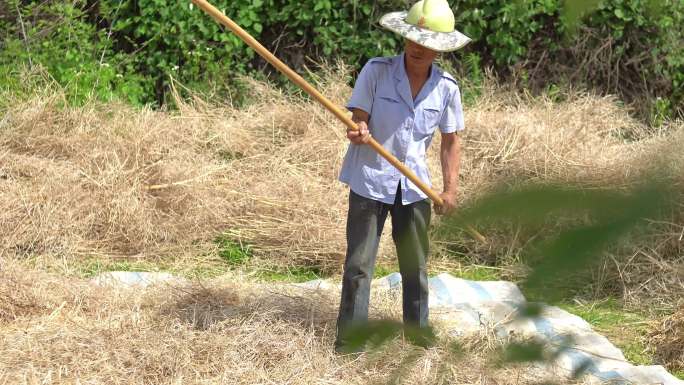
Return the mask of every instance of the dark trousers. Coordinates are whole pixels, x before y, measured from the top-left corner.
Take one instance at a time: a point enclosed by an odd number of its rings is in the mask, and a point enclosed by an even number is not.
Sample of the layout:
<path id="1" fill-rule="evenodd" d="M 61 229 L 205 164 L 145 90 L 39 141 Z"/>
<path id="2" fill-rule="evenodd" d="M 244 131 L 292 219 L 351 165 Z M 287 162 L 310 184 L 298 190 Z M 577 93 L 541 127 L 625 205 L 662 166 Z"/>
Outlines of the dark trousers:
<path id="1" fill-rule="evenodd" d="M 392 225 L 392 236 L 396 247 L 402 279 L 403 311 L 403 320 L 406 325 L 421 327 L 428 327 L 428 286 L 426 264 L 428 249 L 428 237 L 427 233 L 430 221 L 431 209 L 429 201 L 425 200 L 402 206 L 399 188 L 394 204 L 387 204 L 363 197 L 350 190 L 347 224 L 347 250 L 344 270 L 341 299 L 337 327 L 337 346 L 344 344 L 341 338 L 347 326 L 362 324 L 367 321 L 371 281 L 380 238 L 387 215 L 391 213 Z"/>

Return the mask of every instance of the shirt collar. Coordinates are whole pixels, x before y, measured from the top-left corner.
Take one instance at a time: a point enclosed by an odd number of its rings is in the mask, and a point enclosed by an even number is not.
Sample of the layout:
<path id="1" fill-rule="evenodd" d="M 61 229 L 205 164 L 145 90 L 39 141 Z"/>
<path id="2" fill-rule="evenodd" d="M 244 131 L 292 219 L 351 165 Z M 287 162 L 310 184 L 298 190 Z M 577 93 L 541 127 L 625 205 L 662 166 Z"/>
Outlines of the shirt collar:
<path id="1" fill-rule="evenodd" d="M 412 97 L 405 66 L 405 54 L 403 51 L 400 55 L 396 56 L 394 72 L 395 83 L 398 93 L 407 105 L 412 109 L 414 108 L 414 102 Z M 420 91 L 416 98 L 416 102 L 420 102 L 424 97 L 424 92 L 429 89 L 433 89 L 433 84 L 439 80 L 439 74 L 436 65 L 432 62 L 430 69 L 430 75 L 422 89 Z"/>
<path id="2" fill-rule="evenodd" d="M 394 76 L 397 81 L 401 81 L 403 79 L 407 79 L 407 76 L 405 66 L 405 53 L 402 52 L 401 54 L 395 57 L 394 66 L 395 64 L 394 72 Z M 429 79 L 428 77 L 428 82 L 433 82 L 437 81 L 438 73 L 436 65 L 435 66 L 434 61 L 431 65 L 431 69 Z"/>

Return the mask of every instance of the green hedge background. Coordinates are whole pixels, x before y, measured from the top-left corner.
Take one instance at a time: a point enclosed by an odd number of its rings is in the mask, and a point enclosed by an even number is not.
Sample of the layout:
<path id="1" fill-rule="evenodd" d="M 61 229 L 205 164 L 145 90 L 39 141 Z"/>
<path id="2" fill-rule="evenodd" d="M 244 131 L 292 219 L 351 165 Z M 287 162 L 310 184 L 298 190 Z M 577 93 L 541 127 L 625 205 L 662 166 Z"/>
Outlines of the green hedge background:
<path id="1" fill-rule="evenodd" d="M 0 4 L 0 82 L 4 91 L 29 92 L 26 68 L 41 68 L 66 89 L 69 101 L 78 104 L 92 98 L 104 100 L 123 100 L 137 105 L 150 104 L 158 106 L 167 104 L 170 78 L 191 89 L 212 96 L 240 98 L 238 75 L 277 79 L 271 68 L 243 43 L 186 0 L 8 0 Z M 465 80 L 480 79 L 483 68 L 491 68 L 500 79 L 534 91 L 564 86 L 583 87 L 620 96 L 626 103 L 633 103 L 638 114 L 653 123 L 684 114 L 684 0 L 456 0 L 450 2 L 457 16 L 457 27 L 475 40 L 466 49 L 444 56 L 443 62 Z M 378 26 L 377 21 L 384 12 L 409 8 L 409 1 L 383 0 L 374 2 L 315 0 L 213 0 L 214 4 L 299 72 L 324 61 L 342 60 L 358 70 L 369 57 L 397 54 L 401 49 L 402 41 Z"/>

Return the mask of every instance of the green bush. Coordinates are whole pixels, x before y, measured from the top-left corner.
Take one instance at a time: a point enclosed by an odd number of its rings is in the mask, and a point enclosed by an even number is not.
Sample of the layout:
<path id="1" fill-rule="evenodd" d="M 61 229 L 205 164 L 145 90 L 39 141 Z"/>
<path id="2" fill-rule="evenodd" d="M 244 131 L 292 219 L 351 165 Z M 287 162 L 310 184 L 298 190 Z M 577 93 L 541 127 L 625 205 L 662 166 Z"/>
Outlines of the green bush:
<path id="1" fill-rule="evenodd" d="M 102 0 L 101 15 L 115 31 L 116 47 L 131 56 L 134 72 L 152 80 L 156 99 L 163 104 L 171 76 L 195 91 L 225 94 L 235 85 L 231 81 L 237 75 L 259 76 L 273 70 L 235 35 L 226 31 L 203 12 L 188 1 L 166 0 Z M 375 28 L 371 21 L 377 19 L 383 4 L 399 6 L 393 2 L 380 2 L 373 5 L 357 1 L 334 3 L 328 0 L 284 1 L 268 0 L 216 0 L 214 5 L 293 67 L 300 69 L 305 65 L 307 56 L 317 59 L 334 55 L 361 64 L 361 60 L 380 54 L 393 54 L 398 39 Z"/>
<path id="2" fill-rule="evenodd" d="M 6 87 L 12 87 L 18 64 L 43 66 L 76 102 L 91 97 L 128 100 L 138 104 L 147 103 L 166 104 L 172 78 L 192 90 L 209 96 L 230 97 L 235 101 L 238 74 L 264 78 L 275 71 L 234 35 L 212 20 L 188 0 L 47 0 L 11 0 L 0 6 L 0 36 L 3 42 L 0 57 L 0 75 Z M 546 89 L 551 84 L 570 84 L 615 94 L 642 107 L 640 113 L 656 124 L 676 112 L 683 112 L 684 88 L 684 2 L 676 0 L 529 0 L 509 2 L 498 0 L 456 0 L 451 2 L 457 17 L 457 27 L 475 40 L 463 50 L 444 56 L 447 63 L 465 76 L 483 73 L 473 65 L 493 68 L 500 76 L 532 89 Z M 329 0 L 213 0 L 214 4 L 293 68 L 301 72 L 305 66 L 339 58 L 359 69 L 369 57 L 396 54 L 401 48 L 401 39 L 377 26 L 377 21 L 384 12 L 408 8 L 408 1 L 398 0 L 333 2 Z M 23 14 L 27 35 L 26 40 L 18 24 L 15 7 Z"/>
<path id="3" fill-rule="evenodd" d="M 499 0 L 461 0 L 456 3 L 457 24 L 463 32 L 474 40 L 468 51 L 479 51 L 489 60 L 490 64 L 498 67 L 512 65 L 518 62 L 526 55 L 529 42 L 551 23 L 552 27 L 554 22 L 557 17 L 559 9 L 559 2 L 552 0 L 541 0 L 506 2 Z"/>
<path id="4" fill-rule="evenodd" d="M 164 0 L 122 0 L 103 0 L 101 3 L 100 16 L 114 31 L 113 37 L 116 49 L 129 57 L 128 71 L 142 76 L 148 80 L 147 102 L 166 103 L 165 93 L 169 90 L 169 83 L 172 78 L 197 91 L 209 91 L 213 88 L 225 89 L 226 82 L 232 75 L 247 72 L 246 59 L 252 59 L 255 53 L 246 49 L 235 35 L 223 32 L 221 27 L 210 19 L 188 1 Z M 248 31 L 253 33 L 260 29 L 255 12 L 259 11 L 260 6 L 259 2 L 238 1 L 241 10 L 239 19 Z M 221 1 L 216 6 L 225 6 L 229 1 Z"/>
<path id="5" fill-rule="evenodd" d="M 36 3 L 20 6 L 16 0 L 9 0 L 10 7 L 20 10 L 25 25 L 5 23 L 0 30 L 4 32 L 3 47 L 0 53 L 0 82 L 8 88 L 21 89 L 23 84 L 21 66 L 44 68 L 55 81 L 64 87 L 70 102 L 80 104 L 91 98 L 106 100 L 120 99 L 133 103 L 143 102 L 144 91 L 142 78 L 134 73 L 121 74 L 116 67 L 123 57 L 114 53 L 106 30 L 99 29 L 87 20 L 87 15 L 78 7 L 66 2 Z"/>
<path id="6" fill-rule="evenodd" d="M 684 113 L 684 20 L 684 3 L 680 0 L 568 0 L 564 2 L 556 0 L 535 0 L 508 2 L 497 0 L 460 0 L 455 3 L 458 27 L 474 39 L 473 43 L 455 57 L 461 57 L 462 53 L 477 52 L 483 59 L 483 64 L 495 68 L 499 74 L 517 80 L 522 80 L 522 85 L 543 89 L 550 83 L 567 83 L 595 88 L 603 92 L 617 94 L 628 102 L 639 102 L 642 115 L 656 120 L 676 112 Z"/>
<path id="7" fill-rule="evenodd" d="M 590 63 L 580 72 L 592 85 L 604 87 L 608 92 L 620 94 L 627 102 L 649 99 L 646 112 L 653 118 L 657 118 L 658 113 L 684 112 L 684 20 L 684 3 L 680 0 L 613 0 L 600 3 L 597 10 L 587 18 L 585 32 L 592 38 L 586 44 L 577 46 L 585 49 L 581 59 Z M 597 57 L 604 59 L 593 63 L 589 59 Z M 602 52 L 609 41 L 609 52 Z"/>

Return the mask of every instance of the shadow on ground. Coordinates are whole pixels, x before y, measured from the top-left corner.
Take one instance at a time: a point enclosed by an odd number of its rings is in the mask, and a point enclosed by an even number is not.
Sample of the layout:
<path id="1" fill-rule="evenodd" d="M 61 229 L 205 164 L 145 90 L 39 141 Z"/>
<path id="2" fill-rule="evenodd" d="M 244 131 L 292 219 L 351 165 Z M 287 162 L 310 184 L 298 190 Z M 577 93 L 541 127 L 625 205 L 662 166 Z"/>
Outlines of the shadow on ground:
<path id="1" fill-rule="evenodd" d="M 328 292 L 312 290 L 289 285 L 263 287 L 250 285 L 249 287 L 238 284 L 204 285 L 200 283 L 182 287 L 173 287 L 168 292 L 168 299 L 160 304 L 158 314 L 165 318 L 176 318 L 184 324 L 190 324 L 195 330 L 208 330 L 227 321 L 246 320 L 256 318 L 262 321 L 266 319 L 288 323 L 313 330 L 316 335 L 320 336 L 334 330 L 339 298 Z"/>

